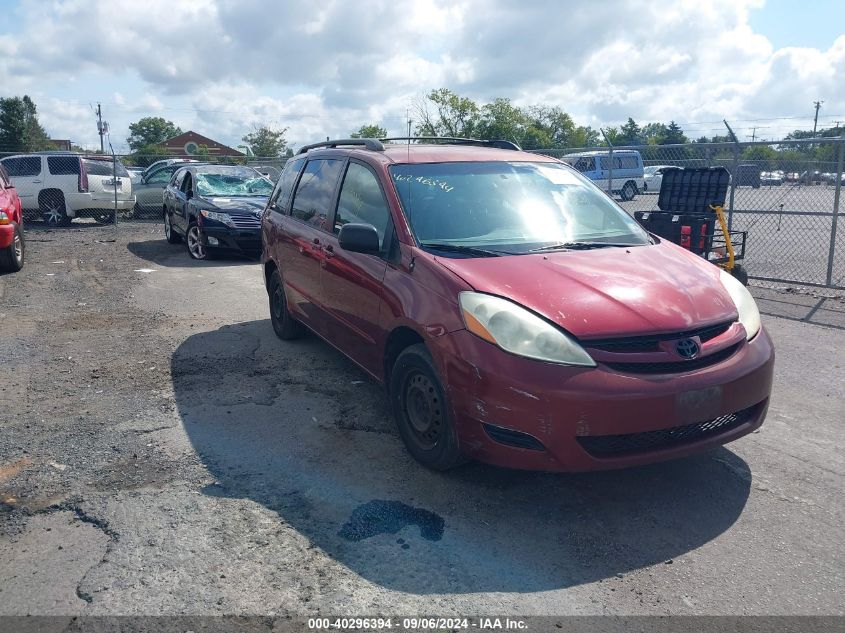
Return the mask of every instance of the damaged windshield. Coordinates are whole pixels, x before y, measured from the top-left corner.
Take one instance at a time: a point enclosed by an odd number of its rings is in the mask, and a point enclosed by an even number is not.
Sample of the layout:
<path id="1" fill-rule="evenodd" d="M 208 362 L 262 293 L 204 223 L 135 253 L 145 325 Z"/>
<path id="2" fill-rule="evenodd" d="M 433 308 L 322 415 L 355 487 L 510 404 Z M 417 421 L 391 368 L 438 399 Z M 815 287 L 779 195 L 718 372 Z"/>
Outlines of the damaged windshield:
<path id="1" fill-rule="evenodd" d="M 205 170 L 197 171 L 197 192 L 204 197 L 241 196 L 269 196 L 273 189 L 273 185 L 271 181 L 253 169 L 247 168 L 225 168 L 227 169 Z"/>

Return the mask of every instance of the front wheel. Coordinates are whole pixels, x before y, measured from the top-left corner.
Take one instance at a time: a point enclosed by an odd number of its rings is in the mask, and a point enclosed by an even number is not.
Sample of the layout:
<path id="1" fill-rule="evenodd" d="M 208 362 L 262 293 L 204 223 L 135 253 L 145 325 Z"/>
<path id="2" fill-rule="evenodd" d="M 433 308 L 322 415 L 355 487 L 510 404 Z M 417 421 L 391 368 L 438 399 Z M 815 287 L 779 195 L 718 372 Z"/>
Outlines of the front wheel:
<path id="1" fill-rule="evenodd" d="M 15 224 L 12 242 L 9 246 L 0 251 L 0 271 L 7 272 L 17 272 L 21 270 L 24 264 L 25 244 L 19 225 Z"/>
<path id="2" fill-rule="evenodd" d="M 636 186 L 631 182 L 627 182 L 623 187 L 620 194 L 622 201 L 629 201 L 633 200 L 637 192 Z"/>
<path id="3" fill-rule="evenodd" d="M 203 237 L 200 227 L 193 221 L 189 226 L 186 235 L 187 248 L 191 257 L 198 260 L 206 260 L 211 258 L 208 248 L 203 241 Z"/>
<path id="4" fill-rule="evenodd" d="M 453 424 L 449 403 L 430 354 L 424 344 L 416 344 L 405 349 L 398 357 L 391 372 L 390 384 L 391 404 L 400 434 L 411 455 L 423 465 L 434 470 L 447 470 L 455 467 L 466 461 L 460 452 L 458 438 Z"/>
<path id="5" fill-rule="evenodd" d="M 116 220 L 116 213 L 115 211 L 105 214 L 98 215 L 96 219 L 98 223 L 103 224 L 114 224 Z"/>

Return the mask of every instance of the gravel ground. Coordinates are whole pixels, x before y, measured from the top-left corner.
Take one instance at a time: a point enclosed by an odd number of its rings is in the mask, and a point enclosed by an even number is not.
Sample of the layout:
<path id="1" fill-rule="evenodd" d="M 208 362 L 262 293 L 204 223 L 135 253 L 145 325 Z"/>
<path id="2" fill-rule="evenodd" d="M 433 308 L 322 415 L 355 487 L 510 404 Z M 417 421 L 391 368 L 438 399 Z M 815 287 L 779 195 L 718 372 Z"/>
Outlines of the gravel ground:
<path id="1" fill-rule="evenodd" d="M 260 269 L 253 261 L 192 262 L 183 247 L 166 245 L 158 225 L 108 227 L 76 223 L 67 230 L 29 229 L 27 266 L 21 273 L 0 278 L 0 615 L 295 614 L 429 613 L 438 614 L 844 614 L 845 562 L 842 529 L 845 403 L 845 301 L 834 294 L 755 288 L 778 352 L 775 389 L 768 419 L 760 432 L 698 457 L 619 472 L 572 475 L 515 472 L 473 464 L 447 474 L 428 473 L 409 458 L 393 428 L 382 391 L 341 355 L 313 337 L 287 344 L 277 340 L 270 327 Z"/>

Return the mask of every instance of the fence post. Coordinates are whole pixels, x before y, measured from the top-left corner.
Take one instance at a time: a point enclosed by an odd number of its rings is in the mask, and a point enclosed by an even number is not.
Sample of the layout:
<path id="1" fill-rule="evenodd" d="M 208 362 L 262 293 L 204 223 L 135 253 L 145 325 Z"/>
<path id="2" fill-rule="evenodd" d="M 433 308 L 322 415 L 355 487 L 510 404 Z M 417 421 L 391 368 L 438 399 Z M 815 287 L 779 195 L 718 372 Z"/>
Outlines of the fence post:
<path id="1" fill-rule="evenodd" d="M 605 140 L 608 146 L 608 181 L 607 192 L 610 198 L 613 199 L 612 181 L 613 173 L 613 146 L 607 135 L 602 128 L 599 128 L 601 133 Z M 604 160 L 603 157 L 596 157 L 597 159 Z"/>
<path id="2" fill-rule="evenodd" d="M 733 150 L 734 155 L 731 172 L 730 189 L 728 209 L 728 231 L 732 231 L 732 219 L 734 207 L 735 192 L 737 185 L 737 174 L 740 156 L 740 148 L 738 143 L 735 143 Z"/>
<path id="3" fill-rule="evenodd" d="M 835 253 L 836 239 L 841 190 L 842 186 L 843 164 L 845 161 L 845 133 L 839 139 L 838 165 L 837 169 L 836 186 L 834 200 L 830 240 L 826 281 L 827 286 L 832 286 L 832 279 Z"/>

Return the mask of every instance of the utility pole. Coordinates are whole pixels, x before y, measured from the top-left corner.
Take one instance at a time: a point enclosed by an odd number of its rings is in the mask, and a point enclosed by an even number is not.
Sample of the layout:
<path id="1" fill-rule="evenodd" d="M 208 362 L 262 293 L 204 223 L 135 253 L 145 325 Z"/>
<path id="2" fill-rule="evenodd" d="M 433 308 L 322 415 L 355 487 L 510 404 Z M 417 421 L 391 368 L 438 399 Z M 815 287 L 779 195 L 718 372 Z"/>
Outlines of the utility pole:
<path id="1" fill-rule="evenodd" d="M 822 103 L 825 101 L 814 101 L 815 111 L 814 124 L 813 133 L 813 137 L 817 136 L 816 135 L 817 127 L 818 113 Z"/>
<path id="2" fill-rule="evenodd" d="M 753 143 L 756 139 L 756 127 L 753 127 L 752 130 L 751 140 Z"/>
<path id="3" fill-rule="evenodd" d="M 407 134 L 409 138 L 409 142 L 410 144 L 411 131 L 411 127 L 412 121 L 410 117 L 410 113 L 409 109 L 406 109 L 406 113 L 408 129 L 408 133 Z"/>
<path id="4" fill-rule="evenodd" d="M 99 102 L 97 107 L 98 127 L 98 133 L 100 137 L 100 152 L 104 154 L 104 142 L 103 140 L 104 134 L 102 118 L 101 105 Z"/>

